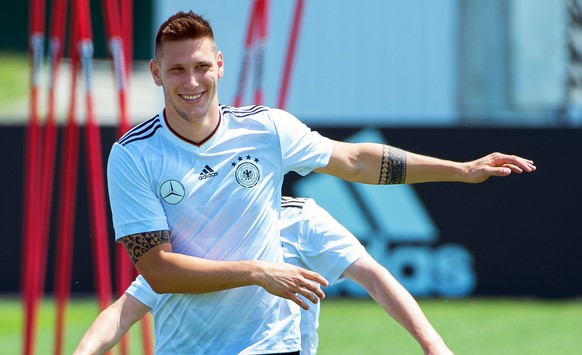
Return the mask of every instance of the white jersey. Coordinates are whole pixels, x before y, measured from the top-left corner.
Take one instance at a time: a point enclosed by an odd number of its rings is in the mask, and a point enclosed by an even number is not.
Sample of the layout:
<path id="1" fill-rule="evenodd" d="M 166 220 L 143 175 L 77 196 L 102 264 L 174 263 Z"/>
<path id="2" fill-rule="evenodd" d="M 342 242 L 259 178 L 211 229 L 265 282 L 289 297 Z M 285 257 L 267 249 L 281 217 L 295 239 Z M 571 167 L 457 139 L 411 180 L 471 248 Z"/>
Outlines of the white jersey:
<path id="1" fill-rule="evenodd" d="M 317 168 L 327 166 L 331 153 L 331 141 L 312 131 L 293 116 L 283 111 L 260 106 L 237 108 L 220 105 L 220 122 L 215 132 L 199 146 L 180 137 L 169 128 L 162 113 L 135 127 L 113 145 L 108 164 L 108 182 L 116 239 L 132 234 L 158 230 L 169 230 L 174 252 L 215 260 L 262 260 L 282 263 L 278 223 L 283 175 L 292 170 L 304 175 Z M 193 295 L 181 294 L 162 294 L 153 310 L 154 317 L 157 354 L 187 353 L 192 354 L 259 354 L 296 351 L 300 348 L 299 307 L 292 302 L 272 295 L 259 286 L 249 286 L 224 291 Z"/>
<path id="2" fill-rule="evenodd" d="M 283 197 L 280 223 L 281 231 L 281 244 L 283 248 L 285 262 L 318 272 L 332 284 L 336 283 L 347 268 L 354 262 L 364 256 L 369 255 L 361 244 L 358 239 L 311 199 L 300 199 Z M 317 333 L 320 304 L 312 305 L 308 311 L 301 310 L 301 354 L 307 355 L 316 353 L 318 345 L 318 337 Z M 157 294 L 150 287 L 140 274 L 126 292 L 131 295 L 150 308 L 155 308 Z"/>
<path id="3" fill-rule="evenodd" d="M 282 201 L 282 209 L 280 221 L 281 235 L 285 262 L 299 266 L 319 273 L 332 285 L 340 280 L 343 273 L 352 263 L 364 256 L 369 255 L 357 238 L 312 199 L 301 199 L 284 197 Z M 302 310 L 300 326 L 301 330 L 302 354 L 315 354 L 318 347 L 318 337 L 317 330 L 319 323 L 320 303 L 311 306 L 308 311 Z"/>

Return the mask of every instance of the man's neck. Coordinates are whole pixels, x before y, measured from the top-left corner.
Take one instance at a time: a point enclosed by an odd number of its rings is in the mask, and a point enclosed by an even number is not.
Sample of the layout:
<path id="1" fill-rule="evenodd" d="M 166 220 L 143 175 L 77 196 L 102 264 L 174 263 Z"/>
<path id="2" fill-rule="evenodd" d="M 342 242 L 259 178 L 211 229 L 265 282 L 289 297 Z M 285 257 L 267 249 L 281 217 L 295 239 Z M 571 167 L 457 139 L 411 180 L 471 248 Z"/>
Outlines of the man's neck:
<path id="1" fill-rule="evenodd" d="M 167 125 L 170 127 L 171 131 L 182 139 L 197 145 L 203 144 L 207 140 L 215 133 L 220 123 L 220 111 L 217 110 L 216 114 L 209 113 L 205 118 L 199 121 L 189 121 L 180 117 L 176 118 L 170 117 L 165 108 L 164 114 Z"/>

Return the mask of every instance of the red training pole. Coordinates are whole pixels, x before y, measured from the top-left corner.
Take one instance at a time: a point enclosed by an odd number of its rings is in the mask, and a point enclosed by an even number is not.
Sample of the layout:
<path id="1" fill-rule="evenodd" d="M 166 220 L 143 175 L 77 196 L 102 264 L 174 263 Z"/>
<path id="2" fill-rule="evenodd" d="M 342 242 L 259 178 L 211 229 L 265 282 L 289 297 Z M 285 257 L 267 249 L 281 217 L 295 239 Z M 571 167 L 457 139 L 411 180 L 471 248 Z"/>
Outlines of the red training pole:
<path id="1" fill-rule="evenodd" d="M 29 113 L 25 142 L 25 152 L 23 224 L 22 277 L 22 287 L 24 295 L 24 309 L 23 354 L 28 355 L 34 353 L 38 304 L 39 297 L 41 290 L 37 290 L 36 281 L 39 272 L 36 268 L 37 263 L 36 259 L 37 249 L 36 238 L 39 230 L 35 220 L 37 216 L 40 191 L 40 148 L 41 140 L 38 110 L 38 106 L 40 79 L 40 71 L 44 48 L 44 29 L 45 25 L 44 16 L 45 2 L 41 0 L 31 0 L 29 16 L 29 43 L 31 70 Z"/>
<path id="2" fill-rule="evenodd" d="M 127 113 L 126 94 L 128 84 L 127 79 L 127 66 L 125 62 L 127 56 L 125 52 L 125 44 L 121 33 L 120 14 L 120 10 L 116 0 L 102 0 L 103 7 L 106 21 L 106 27 L 107 43 L 110 55 L 112 59 L 113 67 L 117 85 L 118 95 L 118 102 L 120 118 L 118 126 L 120 130 L 118 136 L 130 129 L 129 117 Z"/>
<path id="3" fill-rule="evenodd" d="M 72 96 L 70 105 L 68 122 L 65 128 L 63 150 L 63 159 L 61 167 L 62 177 L 60 188 L 61 195 L 60 210 L 57 239 L 56 267 L 55 271 L 56 275 L 55 281 L 56 303 L 57 311 L 55 343 L 55 354 L 61 354 L 64 329 L 65 310 L 66 310 L 70 294 L 71 275 L 74 237 L 77 179 L 78 160 L 79 130 L 74 112 L 75 106 L 74 98 Z M 71 89 L 76 90 L 76 76 L 78 64 L 73 64 Z"/>
<path id="4" fill-rule="evenodd" d="M 40 228 L 38 246 L 39 249 L 37 270 L 39 270 L 38 277 L 38 286 L 40 290 L 44 290 L 46 270 L 46 264 L 53 196 L 53 191 L 57 138 L 57 127 L 55 111 L 56 104 L 55 99 L 56 84 L 58 72 L 62 55 L 62 46 L 65 29 L 66 7 L 64 0 L 56 0 L 53 4 L 51 15 L 51 29 L 49 45 L 49 65 L 48 106 L 47 116 L 44 129 L 44 146 L 42 158 L 41 199 L 39 221 Z M 54 337 L 58 336 L 57 330 Z M 54 343 L 58 344 L 58 340 Z"/>
<path id="5" fill-rule="evenodd" d="M 54 179 L 56 146 L 57 134 L 57 127 L 55 115 L 55 90 L 57 77 L 62 51 L 62 38 L 64 35 L 64 18 L 66 15 L 66 8 L 63 0 L 57 0 L 53 4 L 51 29 L 49 47 L 49 68 L 48 105 L 47 116 L 44 128 L 44 147 L 42 151 L 40 184 L 40 200 L 38 214 L 38 226 L 36 246 L 37 249 L 36 256 L 33 260 L 36 264 L 35 266 L 36 274 L 35 278 L 36 288 L 40 297 L 45 284 L 46 264 L 50 226 L 53 187 Z"/>
<path id="6" fill-rule="evenodd" d="M 56 245 L 55 286 L 56 308 L 56 322 L 54 354 L 62 354 L 65 322 L 65 315 L 70 295 L 70 291 L 75 221 L 78 161 L 79 131 L 76 114 L 76 99 L 78 76 L 80 64 L 80 59 L 74 45 L 69 47 L 71 62 L 71 80 L 68 115 L 63 137 L 62 158 L 60 169 L 61 171 L 59 211 L 57 225 Z M 79 24 L 76 15 L 73 20 L 70 43 L 77 43 L 78 30 Z M 76 5 L 73 1 L 71 13 L 76 14 Z"/>
<path id="7" fill-rule="evenodd" d="M 101 310 L 107 307 L 111 301 L 110 261 L 108 249 L 107 222 L 105 203 L 103 164 L 100 132 L 94 115 L 92 89 L 92 74 L 93 46 L 89 5 L 87 0 L 76 0 L 79 23 L 79 37 L 76 45 L 80 55 L 85 87 L 85 102 L 87 119 L 86 124 L 86 154 L 90 218 L 92 235 L 92 241 L 96 286 Z"/>
<path id="8" fill-rule="evenodd" d="M 119 118 L 118 123 L 118 137 L 130 129 L 130 123 L 127 111 L 127 90 L 128 84 L 126 59 L 127 58 L 125 42 L 121 32 L 120 13 L 122 11 L 115 0 L 102 0 L 103 7 L 106 21 L 106 33 L 109 52 L 112 60 L 114 76 L 116 80 L 118 95 Z M 117 268 L 117 285 L 118 295 L 122 294 L 131 282 L 132 274 L 132 264 L 127 256 L 123 245 L 115 243 L 115 256 Z M 129 345 L 129 337 L 125 336 L 121 339 L 119 346 L 120 350 L 120 354 L 124 355 L 128 353 Z"/>
<path id="9" fill-rule="evenodd" d="M 297 42 L 303 14 L 304 0 L 296 0 L 296 3 L 288 47 L 280 91 L 277 108 L 285 109 L 287 101 L 289 85 L 295 56 Z"/>
<path id="10" fill-rule="evenodd" d="M 151 338 L 152 331 L 150 323 L 150 320 L 148 316 L 144 316 L 141 320 L 141 332 L 143 345 L 143 349 L 144 355 L 152 355 L 154 354 L 152 346 L 153 342 Z"/>
<path id="11" fill-rule="evenodd" d="M 79 131 L 76 114 L 76 99 L 77 85 L 80 62 L 79 57 L 73 47 L 71 51 L 71 93 L 69 105 L 68 116 L 63 138 L 61 169 L 60 198 L 59 206 L 60 206 L 57 231 L 57 242 L 55 276 L 55 285 L 57 316 L 56 320 L 55 347 L 54 354 L 62 354 L 65 317 L 65 313 L 70 295 L 70 291 L 75 221 L 78 161 Z M 75 37 L 70 43 L 76 43 Z M 74 26 L 79 26 L 76 20 Z M 74 37 L 77 31 L 72 31 Z"/>
<path id="12" fill-rule="evenodd" d="M 57 127 L 55 111 L 56 102 L 55 101 L 56 82 L 62 56 L 62 47 L 65 28 L 66 8 L 66 4 L 65 0 L 54 0 L 51 15 L 51 33 L 49 39 L 49 77 L 47 111 L 47 116 L 44 129 L 44 146 L 42 158 L 42 197 L 41 210 L 43 239 L 48 240 L 48 236 L 50 224 L 50 212 L 52 203 L 52 199 L 57 133 Z M 46 250 L 46 242 L 40 250 Z"/>

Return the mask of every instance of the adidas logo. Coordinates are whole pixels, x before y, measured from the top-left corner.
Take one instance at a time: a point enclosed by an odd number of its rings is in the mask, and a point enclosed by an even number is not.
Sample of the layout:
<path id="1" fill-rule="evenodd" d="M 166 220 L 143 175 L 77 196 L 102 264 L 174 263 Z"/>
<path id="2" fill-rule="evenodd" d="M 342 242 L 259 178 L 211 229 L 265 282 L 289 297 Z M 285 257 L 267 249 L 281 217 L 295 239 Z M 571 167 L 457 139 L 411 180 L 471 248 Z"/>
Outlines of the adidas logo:
<path id="1" fill-rule="evenodd" d="M 206 164 L 204 168 L 202 171 L 199 176 L 198 180 L 203 180 L 214 177 L 218 175 L 218 172 L 215 172 L 212 168 L 207 165 Z"/>
<path id="2" fill-rule="evenodd" d="M 462 297 L 470 295 L 475 289 L 477 282 L 477 275 L 473 268 L 474 260 L 469 250 L 462 245 L 451 243 L 438 243 L 440 232 L 412 186 L 408 185 L 397 185 L 386 187 L 362 184 L 354 184 L 323 174 L 311 174 L 295 183 L 292 190 L 296 196 L 308 196 L 313 198 L 359 239 L 373 257 L 384 266 L 415 296 L 427 296 Z M 345 281 L 326 289 L 326 296 L 343 295 L 359 297 L 368 295 L 363 288 L 350 280 Z M 356 142 L 372 142 L 385 143 L 385 139 L 379 131 L 370 129 L 361 131 L 347 141 Z"/>

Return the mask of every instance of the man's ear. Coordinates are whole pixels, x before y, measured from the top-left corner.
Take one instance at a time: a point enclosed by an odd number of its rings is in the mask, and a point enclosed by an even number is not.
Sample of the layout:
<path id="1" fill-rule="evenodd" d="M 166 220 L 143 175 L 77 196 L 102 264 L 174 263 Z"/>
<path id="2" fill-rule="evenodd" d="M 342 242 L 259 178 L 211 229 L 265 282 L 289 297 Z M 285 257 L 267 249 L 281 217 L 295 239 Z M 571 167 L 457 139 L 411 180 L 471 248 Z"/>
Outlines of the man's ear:
<path id="1" fill-rule="evenodd" d="M 224 62 L 223 57 L 221 52 L 219 51 L 217 55 L 218 74 L 219 80 L 224 74 Z"/>
<path id="2" fill-rule="evenodd" d="M 162 86 L 162 81 L 160 73 L 159 63 L 154 59 L 151 59 L 149 64 L 150 68 L 150 71 L 156 85 L 158 86 Z"/>

